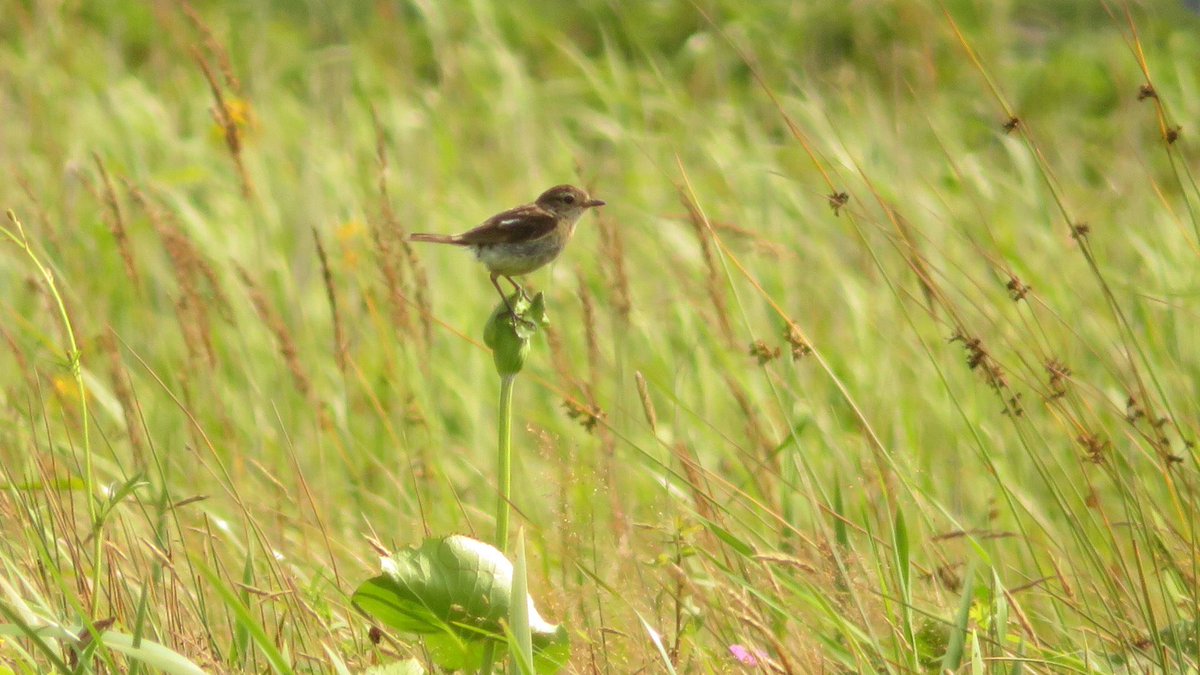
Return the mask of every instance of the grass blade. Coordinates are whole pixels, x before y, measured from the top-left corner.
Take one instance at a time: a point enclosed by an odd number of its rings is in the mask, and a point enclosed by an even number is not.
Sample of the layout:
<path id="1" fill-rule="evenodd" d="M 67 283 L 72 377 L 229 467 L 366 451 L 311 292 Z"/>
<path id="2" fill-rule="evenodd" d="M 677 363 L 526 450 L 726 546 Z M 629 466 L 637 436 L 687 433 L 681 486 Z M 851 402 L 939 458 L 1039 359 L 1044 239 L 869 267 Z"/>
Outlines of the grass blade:
<path id="1" fill-rule="evenodd" d="M 974 563 L 972 562 L 968 567 L 963 579 L 962 592 L 959 608 L 940 670 L 955 672 L 961 664 L 970 616 L 970 610 L 973 602 L 974 580 Z"/>
<path id="2" fill-rule="evenodd" d="M 518 533 L 512 583 L 512 600 L 509 607 L 509 624 L 513 634 L 514 648 L 512 654 L 520 672 L 529 675 L 534 674 L 532 638 L 530 626 L 528 590 L 525 549 L 524 531 L 522 527 Z"/>
<path id="3" fill-rule="evenodd" d="M 232 612 L 237 623 L 244 628 L 267 659 L 274 671 L 281 674 L 290 675 L 293 670 L 277 647 L 266 634 L 262 626 L 252 616 L 248 607 L 240 600 L 235 592 L 227 586 L 213 570 L 198 560 L 195 564 L 209 584 L 215 589 L 226 605 Z"/>

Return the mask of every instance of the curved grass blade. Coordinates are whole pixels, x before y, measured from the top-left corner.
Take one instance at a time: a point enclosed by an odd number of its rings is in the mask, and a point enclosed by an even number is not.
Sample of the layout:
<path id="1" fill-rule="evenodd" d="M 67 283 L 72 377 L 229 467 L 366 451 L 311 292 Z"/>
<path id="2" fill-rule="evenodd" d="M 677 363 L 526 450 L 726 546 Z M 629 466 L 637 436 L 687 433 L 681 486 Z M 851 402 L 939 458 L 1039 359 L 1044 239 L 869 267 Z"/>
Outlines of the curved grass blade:
<path id="1" fill-rule="evenodd" d="M 266 634 L 261 625 L 255 620 L 247 606 L 238 598 L 236 593 L 231 589 L 206 565 L 197 560 L 196 565 L 206 579 L 219 594 L 227 606 L 233 613 L 239 625 L 244 627 L 277 673 L 290 674 L 294 672 L 282 654 Z"/>

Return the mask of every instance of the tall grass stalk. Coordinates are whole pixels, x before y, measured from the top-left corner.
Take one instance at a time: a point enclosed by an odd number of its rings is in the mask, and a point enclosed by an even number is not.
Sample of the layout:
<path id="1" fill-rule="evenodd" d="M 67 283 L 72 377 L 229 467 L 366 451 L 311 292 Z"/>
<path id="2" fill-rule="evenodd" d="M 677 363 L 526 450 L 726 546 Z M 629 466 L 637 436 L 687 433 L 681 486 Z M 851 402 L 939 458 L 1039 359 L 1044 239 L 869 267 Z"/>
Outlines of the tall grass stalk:
<path id="1" fill-rule="evenodd" d="M 308 3 L 302 14 L 272 2 L 233 12 L 212 3 L 0 3 L 0 108 L 20 123 L 0 126 L 0 207 L 16 212 L 0 236 L 0 571 L 0 616 L 74 624 L 104 620 L 218 673 L 274 665 L 309 671 L 335 653 L 353 673 L 410 655 L 413 641 L 373 626 L 346 603 L 346 582 L 374 569 L 375 556 L 423 534 L 470 531 L 504 549 L 525 531 L 532 593 L 590 646 L 571 665 L 579 671 L 911 672 L 953 667 L 1173 671 L 1200 664 L 1200 526 L 1196 382 L 1200 377 L 1200 202 L 1193 121 L 1200 112 L 1200 15 L 1181 2 L 1115 4 L 896 0 L 875 3 L 621 3 L 476 0 L 470 3 Z M 564 316 L 541 358 L 517 375 L 493 370 L 482 345 L 453 327 L 476 325 L 498 298 L 461 251 L 406 247 L 408 230 L 453 231 L 560 181 L 587 185 L 610 202 L 599 222 L 582 223 L 563 258 L 530 278 Z M 55 640 L 5 636 L 23 671 L 50 670 L 70 661 Z M 79 653 L 115 673 L 135 664 L 113 648 Z M 214 571 L 236 602 L 198 571 Z"/>
<path id="2" fill-rule="evenodd" d="M 5 212 L 12 228 L 0 226 L 0 232 L 13 243 L 18 246 L 37 270 L 55 303 L 67 341 L 64 357 L 74 382 L 78 396 L 84 467 L 84 489 L 89 519 L 89 537 L 92 543 L 92 571 L 89 595 L 88 616 L 82 618 L 89 631 L 93 632 L 92 623 L 95 619 L 102 593 L 101 583 L 104 573 L 103 556 L 104 548 L 103 525 L 101 521 L 93 467 L 93 460 L 89 429 L 90 425 L 87 392 L 82 373 L 81 355 L 76 340 L 75 331 L 53 273 L 41 260 L 29 242 L 21 222 L 11 209 Z"/>

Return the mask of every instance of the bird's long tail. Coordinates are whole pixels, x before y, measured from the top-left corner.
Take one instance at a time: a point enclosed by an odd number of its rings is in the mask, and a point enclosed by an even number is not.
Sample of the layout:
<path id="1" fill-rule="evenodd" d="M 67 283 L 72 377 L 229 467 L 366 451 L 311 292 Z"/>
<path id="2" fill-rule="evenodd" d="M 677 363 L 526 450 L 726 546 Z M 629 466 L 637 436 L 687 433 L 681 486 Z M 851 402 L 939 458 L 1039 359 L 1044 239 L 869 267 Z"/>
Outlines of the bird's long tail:
<path id="1" fill-rule="evenodd" d="M 408 237 L 409 241 L 420 242 L 425 242 L 458 245 L 464 245 L 464 243 L 458 235 L 445 235 L 429 233 L 413 233 Z"/>

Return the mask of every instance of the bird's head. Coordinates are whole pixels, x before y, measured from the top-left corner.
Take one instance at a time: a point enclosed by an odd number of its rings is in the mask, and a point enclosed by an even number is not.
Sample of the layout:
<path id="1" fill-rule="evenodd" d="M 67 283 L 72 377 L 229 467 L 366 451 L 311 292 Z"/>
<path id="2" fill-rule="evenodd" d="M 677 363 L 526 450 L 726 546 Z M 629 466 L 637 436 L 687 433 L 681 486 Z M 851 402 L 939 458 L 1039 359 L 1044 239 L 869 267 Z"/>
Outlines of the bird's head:
<path id="1" fill-rule="evenodd" d="M 536 202 L 538 206 L 560 217 L 575 221 L 587 209 L 605 205 L 604 201 L 590 198 L 586 191 L 571 185 L 558 185 L 547 190 L 539 196 Z"/>

